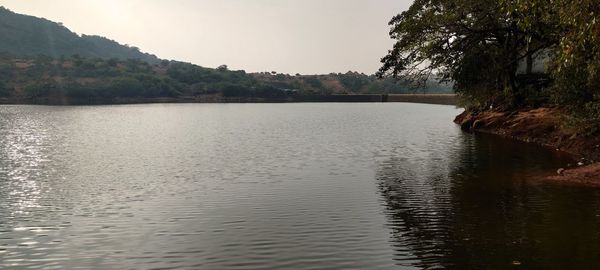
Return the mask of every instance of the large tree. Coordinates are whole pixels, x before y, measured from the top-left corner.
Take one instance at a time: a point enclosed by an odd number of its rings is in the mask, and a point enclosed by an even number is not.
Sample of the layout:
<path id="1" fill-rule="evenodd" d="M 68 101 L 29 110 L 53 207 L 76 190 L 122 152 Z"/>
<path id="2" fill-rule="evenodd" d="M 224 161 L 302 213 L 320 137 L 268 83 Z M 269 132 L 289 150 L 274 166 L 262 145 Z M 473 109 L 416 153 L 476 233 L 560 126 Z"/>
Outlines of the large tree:
<path id="1" fill-rule="evenodd" d="M 589 130 L 600 130 L 600 0 L 501 0 L 507 9 L 519 15 L 518 25 L 521 31 L 539 36 L 548 40 L 553 40 L 557 46 L 552 47 L 552 58 L 550 62 L 550 74 L 554 81 L 552 95 L 554 103 L 565 109 L 566 115 L 580 127 Z"/>
<path id="2" fill-rule="evenodd" d="M 519 9 L 510 9 L 511 0 L 416 0 L 408 10 L 394 17 L 389 24 L 393 27 L 389 34 L 396 42 L 393 48 L 382 60 L 383 65 L 377 75 L 399 77 L 422 83 L 434 74 L 442 80 L 454 81 L 456 91 L 473 106 L 483 107 L 493 104 L 510 105 L 517 105 L 523 101 L 523 97 L 519 90 L 516 74 L 519 62 L 544 49 L 553 46 L 557 40 L 540 32 L 523 32 L 524 13 Z M 541 23 L 535 22 L 528 26 L 531 29 L 543 28 Z"/>

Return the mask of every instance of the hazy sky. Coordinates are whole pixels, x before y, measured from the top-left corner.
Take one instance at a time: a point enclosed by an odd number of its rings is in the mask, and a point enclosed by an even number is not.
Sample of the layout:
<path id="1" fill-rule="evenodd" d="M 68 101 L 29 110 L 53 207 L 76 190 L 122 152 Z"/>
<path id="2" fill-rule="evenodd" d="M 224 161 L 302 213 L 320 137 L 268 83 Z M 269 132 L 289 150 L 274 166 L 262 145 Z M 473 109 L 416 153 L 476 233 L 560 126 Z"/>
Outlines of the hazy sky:
<path id="1" fill-rule="evenodd" d="M 62 23 L 71 30 L 80 34 L 95 34 L 108 37 L 119 42 L 139 47 L 143 51 L 155 54 L 161 58 L 185 61 L 208 67 L 215 67 L 225 63 L 232 69 L 243 69 L 247 71 L 275 71 L 293 74 L 298 73 L 305 74 L 356 71 L 372 74 L 379 68 L 379 60 L 393 44 L 388 35 L 389 27 L 387 23 L 394 15 L 408 8 L 412 0 L 0 0 L 0 4 L 16 12 L 45 18 Z"/>

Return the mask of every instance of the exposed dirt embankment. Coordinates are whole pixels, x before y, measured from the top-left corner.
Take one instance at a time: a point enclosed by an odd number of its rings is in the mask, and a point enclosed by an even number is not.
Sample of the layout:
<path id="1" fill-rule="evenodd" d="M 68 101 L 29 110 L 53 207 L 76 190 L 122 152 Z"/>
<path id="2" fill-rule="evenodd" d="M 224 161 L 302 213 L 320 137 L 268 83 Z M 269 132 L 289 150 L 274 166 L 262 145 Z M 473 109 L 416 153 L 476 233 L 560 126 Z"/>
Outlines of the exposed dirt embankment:
<path id="1" fill-rule="evenodd" d="M 554 108 L 539 108 L 537 109 L 525 109 L 509 112 L 502 112 L 488 111 L 475 113 L 467 111 L 456 117 L 455 122 L 465 130 L 499 135 L 505 137 L 541 145 L 557 151 L 562 151 L 571 155 L 575 160 L 570 167 L 558 168 L 555 176 L 545 177 L 545 180 L 590 186 L 600 187 L 600 163 L 595 163 L 600 161 L 600 138 L 580 135 L 573 131 L 560 127 L 559 110 Z"/>

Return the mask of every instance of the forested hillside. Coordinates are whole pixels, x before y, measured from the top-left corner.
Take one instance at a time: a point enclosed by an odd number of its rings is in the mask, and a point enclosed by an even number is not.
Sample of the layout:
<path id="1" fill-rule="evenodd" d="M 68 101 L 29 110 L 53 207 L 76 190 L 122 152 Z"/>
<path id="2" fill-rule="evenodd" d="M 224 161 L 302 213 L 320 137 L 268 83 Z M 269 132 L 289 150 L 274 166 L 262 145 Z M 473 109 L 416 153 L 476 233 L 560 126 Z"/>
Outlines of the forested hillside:
<path id="1" fill-rule="evenodd" d="M 139 48 L 122 45 L 116 42 L 100 36 L 90 36 L 84 35 L 80 36 L 72 32 L 61 24 L 44 19 L 25 15 L 17 14 L 3 7 L 0 7 L 0 36 L 2 39 L 0 42 L 0 52 L 7 53 L 18 56 L 30 56 L 45 55 L 57 58 L 63 56 L 79 55 L 83 57 L 89 57 L 127 59 L 137 59 L 156 64 L 159 60 L 156 56 L 140 52 Z"/>

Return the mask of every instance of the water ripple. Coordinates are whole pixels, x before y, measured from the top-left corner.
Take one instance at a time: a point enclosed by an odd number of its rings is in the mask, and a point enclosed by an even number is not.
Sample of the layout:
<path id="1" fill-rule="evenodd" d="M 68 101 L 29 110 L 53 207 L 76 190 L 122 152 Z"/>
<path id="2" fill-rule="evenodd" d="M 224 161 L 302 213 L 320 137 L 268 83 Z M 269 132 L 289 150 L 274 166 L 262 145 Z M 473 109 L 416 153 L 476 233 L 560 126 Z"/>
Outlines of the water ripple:
<path id="1" fill-rule="evenodd" d="M 564 160 L 541 150 L 461 133 L 450 121 L 458 111 L 448 106 L 397 104 L 194 104 L 78 107 L 0 106 L 0 269 L 457 269 L 508 268 L 514 259 L 533 269 L 555 269 L 568 263 L 572 267 L 599 264 L 600 199 L 597 192 L 526 183 L 522 174 L 559 165 Z M 574 235 L 572 227 L 587 237 Z M 573 257 L 555 256 L 561 252 Z"/>

